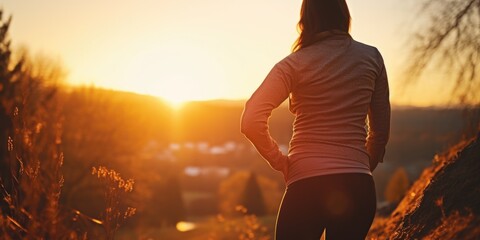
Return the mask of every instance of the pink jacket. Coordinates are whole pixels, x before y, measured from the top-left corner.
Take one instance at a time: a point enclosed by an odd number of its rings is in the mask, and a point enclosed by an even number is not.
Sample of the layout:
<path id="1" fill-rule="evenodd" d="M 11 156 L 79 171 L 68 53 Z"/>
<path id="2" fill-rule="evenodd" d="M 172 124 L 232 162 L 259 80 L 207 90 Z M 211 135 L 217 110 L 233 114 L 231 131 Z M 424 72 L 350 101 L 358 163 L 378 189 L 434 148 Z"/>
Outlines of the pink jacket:
<path id="1" fill-rule="evenodd" d="M 390 121 L 390 110 L 388 80 L 382 56 L 377 49 L 353 40 L 349 34 L 341 31 L 320 32 L 316 43 L 291 54 L 275 65 L 264 81 L 246 103 L 241 122 L 241 130 L 271 166 L 273 168 L 284 173 L 287 184 L 304 178 L 321 175 L 343 173 L 363 173 L 370 174 L 369 160 L 382 163 L 389 135 Z M 283 154 L 269 132 L 267 123 L 272 111 L 276 108 L 289 97 L 289 107 L 295 118 L 288 156 Z"/>

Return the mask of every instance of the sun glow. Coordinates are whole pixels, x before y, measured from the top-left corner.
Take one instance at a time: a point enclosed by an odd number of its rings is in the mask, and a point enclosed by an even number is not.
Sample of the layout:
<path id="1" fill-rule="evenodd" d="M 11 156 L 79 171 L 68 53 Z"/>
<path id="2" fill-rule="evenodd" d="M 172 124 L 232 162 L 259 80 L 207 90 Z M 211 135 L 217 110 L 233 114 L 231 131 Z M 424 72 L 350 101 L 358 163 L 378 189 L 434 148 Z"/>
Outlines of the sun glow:
<path id="1" fill-rule="evenodd" d="M 188 101 L 192 101 L 191 100 L 179 99 L 162 99 L 165 100 L 167 102 L 170 107 L 174 110 L 178 110 L 182 109 L 182 108 Z"/>
<path id="2" fill-rule="evenodd" d="M 191 43 L 174 42 L 176 43 L 169 43 L 153 44 L 133 57 L 129 65 L 126 78 L 129 79 L 138 79 L 130 90 L 145 93 L 159 97 L 167 101 L 175 108 L 179 108 L 186 102 L 196 100 L 203 100 L 210 99 L 218 93 L 222 86 L 218 86 L 218 82 L 222 82 L 224 78 L 223 67 L 221 63 L 215 57 L 214 52 Z"/>

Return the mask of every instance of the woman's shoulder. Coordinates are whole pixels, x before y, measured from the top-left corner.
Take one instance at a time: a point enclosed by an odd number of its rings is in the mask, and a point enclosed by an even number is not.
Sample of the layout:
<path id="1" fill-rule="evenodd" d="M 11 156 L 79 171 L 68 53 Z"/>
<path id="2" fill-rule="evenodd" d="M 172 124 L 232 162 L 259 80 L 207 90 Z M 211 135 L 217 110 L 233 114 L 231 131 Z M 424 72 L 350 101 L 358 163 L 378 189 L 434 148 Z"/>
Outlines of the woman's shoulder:
<path id="1" fill-rule="evenodd" d="M 376 55 L 381 54 L 377 47 L 374 46 L 354 39 L 352 39 L 352 45 L 359 50 L 363 51 L 364 52 Z"/>
<path id="2" fill-rule="evenodd" d="M 295 68 L 297 64 L 298 60 L 298 52 L 292 52 L 276 63 L 274 67 L 276 68 L 280 68 L 286 70 L 286 69 L 291 70 Z"/>
<path id="3" fill-rule="evenodd" d="M 378 48 L 372 45 L 367 44 L 356 40 L 352 40 L 352 44 L 354 49 L 355 49 L 356 55 L 364 59 L 365 59 L 375 65 L 380 72 L 384 67 L 384 62 L 383 57 L 381 53 Z"/>

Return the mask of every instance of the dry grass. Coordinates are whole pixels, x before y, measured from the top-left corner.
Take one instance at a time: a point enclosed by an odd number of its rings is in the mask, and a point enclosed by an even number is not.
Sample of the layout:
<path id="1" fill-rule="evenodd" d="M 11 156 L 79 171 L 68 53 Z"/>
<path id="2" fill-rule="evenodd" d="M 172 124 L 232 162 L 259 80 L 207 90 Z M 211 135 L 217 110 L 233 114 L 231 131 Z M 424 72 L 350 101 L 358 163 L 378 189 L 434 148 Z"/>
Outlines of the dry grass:
<path id="1" fill-rule="evenodd" d="M 235 211 L 243 215 L 240 219 L 236 218 L 226 218 L 222 215 L 218 215 L 216 219 L 216 226 L 210 235 L 208 239 L 211 240 L 231 240 L 235 239 L 242 240 L 268 240 L 272 239 L 270 236 L 270 232 L 268 228 L 260 222 L 257 216 L 250 214 L 248 214 L 248 210 L 244 207 L 239 205 L 235 207 Z"/>
<path id="2" fill-rule="evenodd" d="M 135 214 L 136 209 L 132 207 L 123 207 L 122 204 L 125 194 L 133 191 L 134 181 L 133 179 L 124 180 L 119 173 L 102 166 L 92 169 L 92 174 L 97 176 L 97 178 L 105 185 L 105 210 L 103 214 L 103 218 L 101 224 L 105 231 L 106 239 L 110 240 L 114 239 L 115 234 L 122 223 L 128 218 Z"/>

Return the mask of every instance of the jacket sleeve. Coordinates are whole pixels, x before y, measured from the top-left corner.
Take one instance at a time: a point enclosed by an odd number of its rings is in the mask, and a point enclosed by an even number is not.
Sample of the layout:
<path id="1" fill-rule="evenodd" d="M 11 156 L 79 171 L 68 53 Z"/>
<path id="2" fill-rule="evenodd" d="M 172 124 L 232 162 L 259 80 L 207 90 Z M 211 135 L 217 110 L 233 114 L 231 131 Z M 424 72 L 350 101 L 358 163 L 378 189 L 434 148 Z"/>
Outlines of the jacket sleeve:
<path id="1" fill-rule="evenodd" d="M 241 131 L 252 143 L 260 154 L 270 165 L 274 170 L 282 171 L 285 175 L 287 161 L 288 157 L 281 152 L 277 143 L 271 136 L 269 130 L 268 123 L 272 110 L 278 107 L 290 94 L 292 86 L 293 74 L 293 70 L 284 60 L 276 64 L 262 83 L 246 103 L 242 116 L 241 123 Z"/>
<path id="2" fill-rule="evenodd" d="M 388 80 L 386 71 L 383 60 L 379 52 L 378 54 L 380 70 L 375 82 L 375 86 L 370 105 L 368 113 L 368 133 L 366 145 L 367 151 L 369 153 L 371 161 L 376 162 L 382 162 L 385 154 L 385 147 L 389 139 L 390 123 L 390 117 L 391 109 L 389 99 L 389 91 Z"/>

